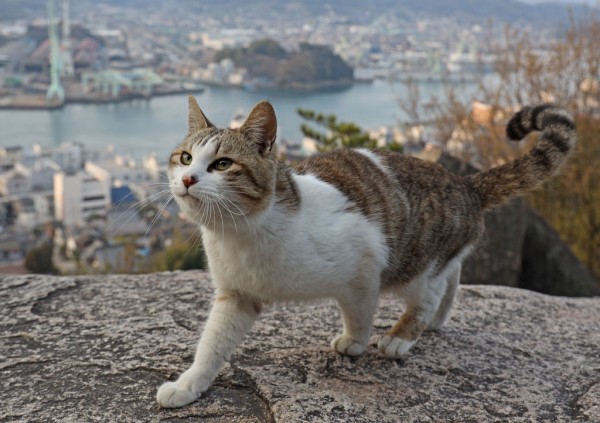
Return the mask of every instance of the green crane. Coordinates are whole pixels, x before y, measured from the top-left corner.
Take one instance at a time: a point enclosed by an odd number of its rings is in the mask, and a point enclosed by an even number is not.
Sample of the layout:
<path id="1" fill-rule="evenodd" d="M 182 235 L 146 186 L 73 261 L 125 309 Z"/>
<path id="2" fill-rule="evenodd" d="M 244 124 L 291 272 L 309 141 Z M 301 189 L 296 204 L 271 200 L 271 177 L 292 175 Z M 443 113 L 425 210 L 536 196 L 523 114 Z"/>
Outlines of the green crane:
<path id="1" fill-rule="evenodd" d="M 65 96 L 64 89 L 61 84 L 59 75 L 62 67 L 61 54 L 57 32 L 54 13 L 55 9 L 53 0 L 48 0 L 47 5 L 47 10 L 49 22 L 48 27 L 50 46 L 50 85 L 47 92 L 46 98 L 47 102 L 64 102 Z"/>

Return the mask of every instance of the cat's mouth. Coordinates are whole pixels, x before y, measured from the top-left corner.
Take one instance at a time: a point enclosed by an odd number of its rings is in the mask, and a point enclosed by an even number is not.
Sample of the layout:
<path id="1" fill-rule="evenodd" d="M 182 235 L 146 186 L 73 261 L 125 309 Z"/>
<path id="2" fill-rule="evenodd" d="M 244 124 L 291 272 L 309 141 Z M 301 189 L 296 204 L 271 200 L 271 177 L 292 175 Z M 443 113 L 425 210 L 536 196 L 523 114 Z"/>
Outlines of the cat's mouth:
<path id="1" fill-rule="evenodd" d="M 204 192 L 200 192 L 192 193 L 188 189 L 187 191 L 175 194 L 180 197 L 185 202 L 192 206 L 197 206 L 205 204 L 212 203 L 216 202 L 214 196 L 209 193 Z"/>
<path id="2" fill-rule="evenodd" d="M 212 202 L 210 195 L 203 194 L 199 194 L 194 195 L 188 191 L 188 192 L 181 194 L 180 196 L 184 202 L 188 203 L 191 207 L 196 207 L 207 204 Z"/>
<path id="3" fill-rule="evenodd" d="M 179 193 L 179 197 L 188 202 L 196 203 L 200 202 L 200 199 L 194 196 L 188 191 L 185 192 L 180 194 Z"/>
<path id="4" fill-rule="evenodd" d="M 200 201 L 201 198 L 192 194 L 188 192 L 189 193 L 184 194 L 184 198 L 187 198 L 192 199 L 198 201 Z"/>

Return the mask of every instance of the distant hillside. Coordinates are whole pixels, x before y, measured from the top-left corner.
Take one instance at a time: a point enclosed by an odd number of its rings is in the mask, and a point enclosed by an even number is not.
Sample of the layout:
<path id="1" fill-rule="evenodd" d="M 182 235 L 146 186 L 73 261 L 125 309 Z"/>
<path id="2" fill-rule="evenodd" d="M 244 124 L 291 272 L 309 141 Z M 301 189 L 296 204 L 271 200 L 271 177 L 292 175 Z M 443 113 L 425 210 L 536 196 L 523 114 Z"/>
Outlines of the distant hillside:
<path id="1" fill-rule="evenodd" d="M 199 2 L 195 0 L 182 0 L 175 2 L 165 2 L 161 0 L 98 0 L 94 2 L 84 0 L 70 2 L 73 13 L 83 12 L 93 4 L 102 3 L 137 8 L 141 10 L 164 10 L 202 12 L 210 15 L 231 13 L 232 10 L 239 11 L 268 12 L 293 10 L 297 13 L 302 10 L 306 15 L 319 14 L 329 10 L 357 19 L 388 12 L 398 13 L 409 16 L 437 17 L 448 16 L 481 20 L 491 17 L 496 21 L 511 22 L 521 20 L 540 22 L 566 21 L 568 9 L 572 10 L 575 16 L 583 16 L 590 11 L 590 7 L 572 2 L 568 4 L 551 1 L 544 3 L 529 4 L 515 0 L 421 0 L 417 1 L 407 0 L 330 0 L 324 2 L 320 0 L 257 0 L 250 2 L 243 0 L 221 0 L 217 2 Z M 0 19 L 11 19 L 44 15 L 46 0 L 0 0 Z"/>
<path id="2" fill-rule="evenodd" d="M 358 17 L 389 12 L 399 13 L 407 16 L 438 17 L 460 17 L 484 20 L 491 17 L 496 21 L 514 22 L 519 20 L 536 21 L 555 21 L 566 20 L 570 9 L 577 16 L 584 16 L 589 7 L 581 5 L 569 5 L 550 2 L 533 5 L 514 0 L 421 0 L 417 1 L 409 0 L 374 0 L 369 2 L 362 0 L 330 0 L 326 2 L 315 0 L 303 0 L 302 5 L 314 13 L 320 13 L 331 8 L 338 13 Z M 238 0 L 222 0 L 221 4 L 227 3 L 240 5 Z M 270 0 L 262 0 L 251 4 L 268 3 Z M 290 4 L 295 2 L 283 0 L 283 4 Z M 270 3 L 281 3 L 274 0 Z"/>
<path id="3" fill-rule="evenodd" d="M 246 68 L 252 78 L 267 81 L 269 85 L 273 85 L 285 88 L 310 88 L 349 83 L 353 80 L 353 69 L 342 59 L 327 47 L 301 43 L 298 51 L 289 52 L 284 49 L 274 40 L 265 39 L 253 42 L 246 48 L 235 48 L 220 50 L 215 57 L 215 61 L 220 61 L 227 58 L 231 59 L 237 67 Z"/>

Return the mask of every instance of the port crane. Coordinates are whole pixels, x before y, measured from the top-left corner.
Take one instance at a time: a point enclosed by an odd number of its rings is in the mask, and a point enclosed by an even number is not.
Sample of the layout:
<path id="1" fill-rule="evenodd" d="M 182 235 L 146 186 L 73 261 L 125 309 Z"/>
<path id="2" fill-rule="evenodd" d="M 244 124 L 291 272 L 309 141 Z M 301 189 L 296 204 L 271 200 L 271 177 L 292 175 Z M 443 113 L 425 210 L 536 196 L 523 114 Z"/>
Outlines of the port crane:
<path id="1" fill-rule="evenodd" d="M 49 103 L 63 103 L 65 98 L 65 92 L 60 80 L 60 75 L 63 63 L 62 60 L 57 31 L 55 17 L 55 7 L 54 0 L 47 0 L 48 28 L 50 47 L 50 85 L 47 91 L 46 100 Z"/>

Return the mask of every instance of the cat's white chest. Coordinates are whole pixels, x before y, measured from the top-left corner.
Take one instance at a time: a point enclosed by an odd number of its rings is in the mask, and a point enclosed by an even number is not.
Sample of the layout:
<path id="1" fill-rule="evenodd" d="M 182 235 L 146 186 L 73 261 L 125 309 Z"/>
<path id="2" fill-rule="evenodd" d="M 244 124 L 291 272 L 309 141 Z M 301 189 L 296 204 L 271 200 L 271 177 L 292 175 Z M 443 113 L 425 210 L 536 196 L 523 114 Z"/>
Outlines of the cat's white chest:
<path id="1" fill-rule="evenodd" d="M 301 208 L 293 212 L 273 206 L 261 220 L 261 227 L 250 236 L 248 232 L 229 232 L 226 237 L 220 237 L 218 232 L 203 231 L 210 269 L 217 288 L 241 291 L 265 301 L 286 300 L 299 300 L 327 296 L 334 296 L 339 289 L 353 281 L 365 268 L 382 270 L 387 262 L 387 249 L 384 236 L 379 226 L 368 220 L 359 213 L 349 211 L 347 199 L 338 190 L 310 175 L 294 175 L 301 197 Z"/>

